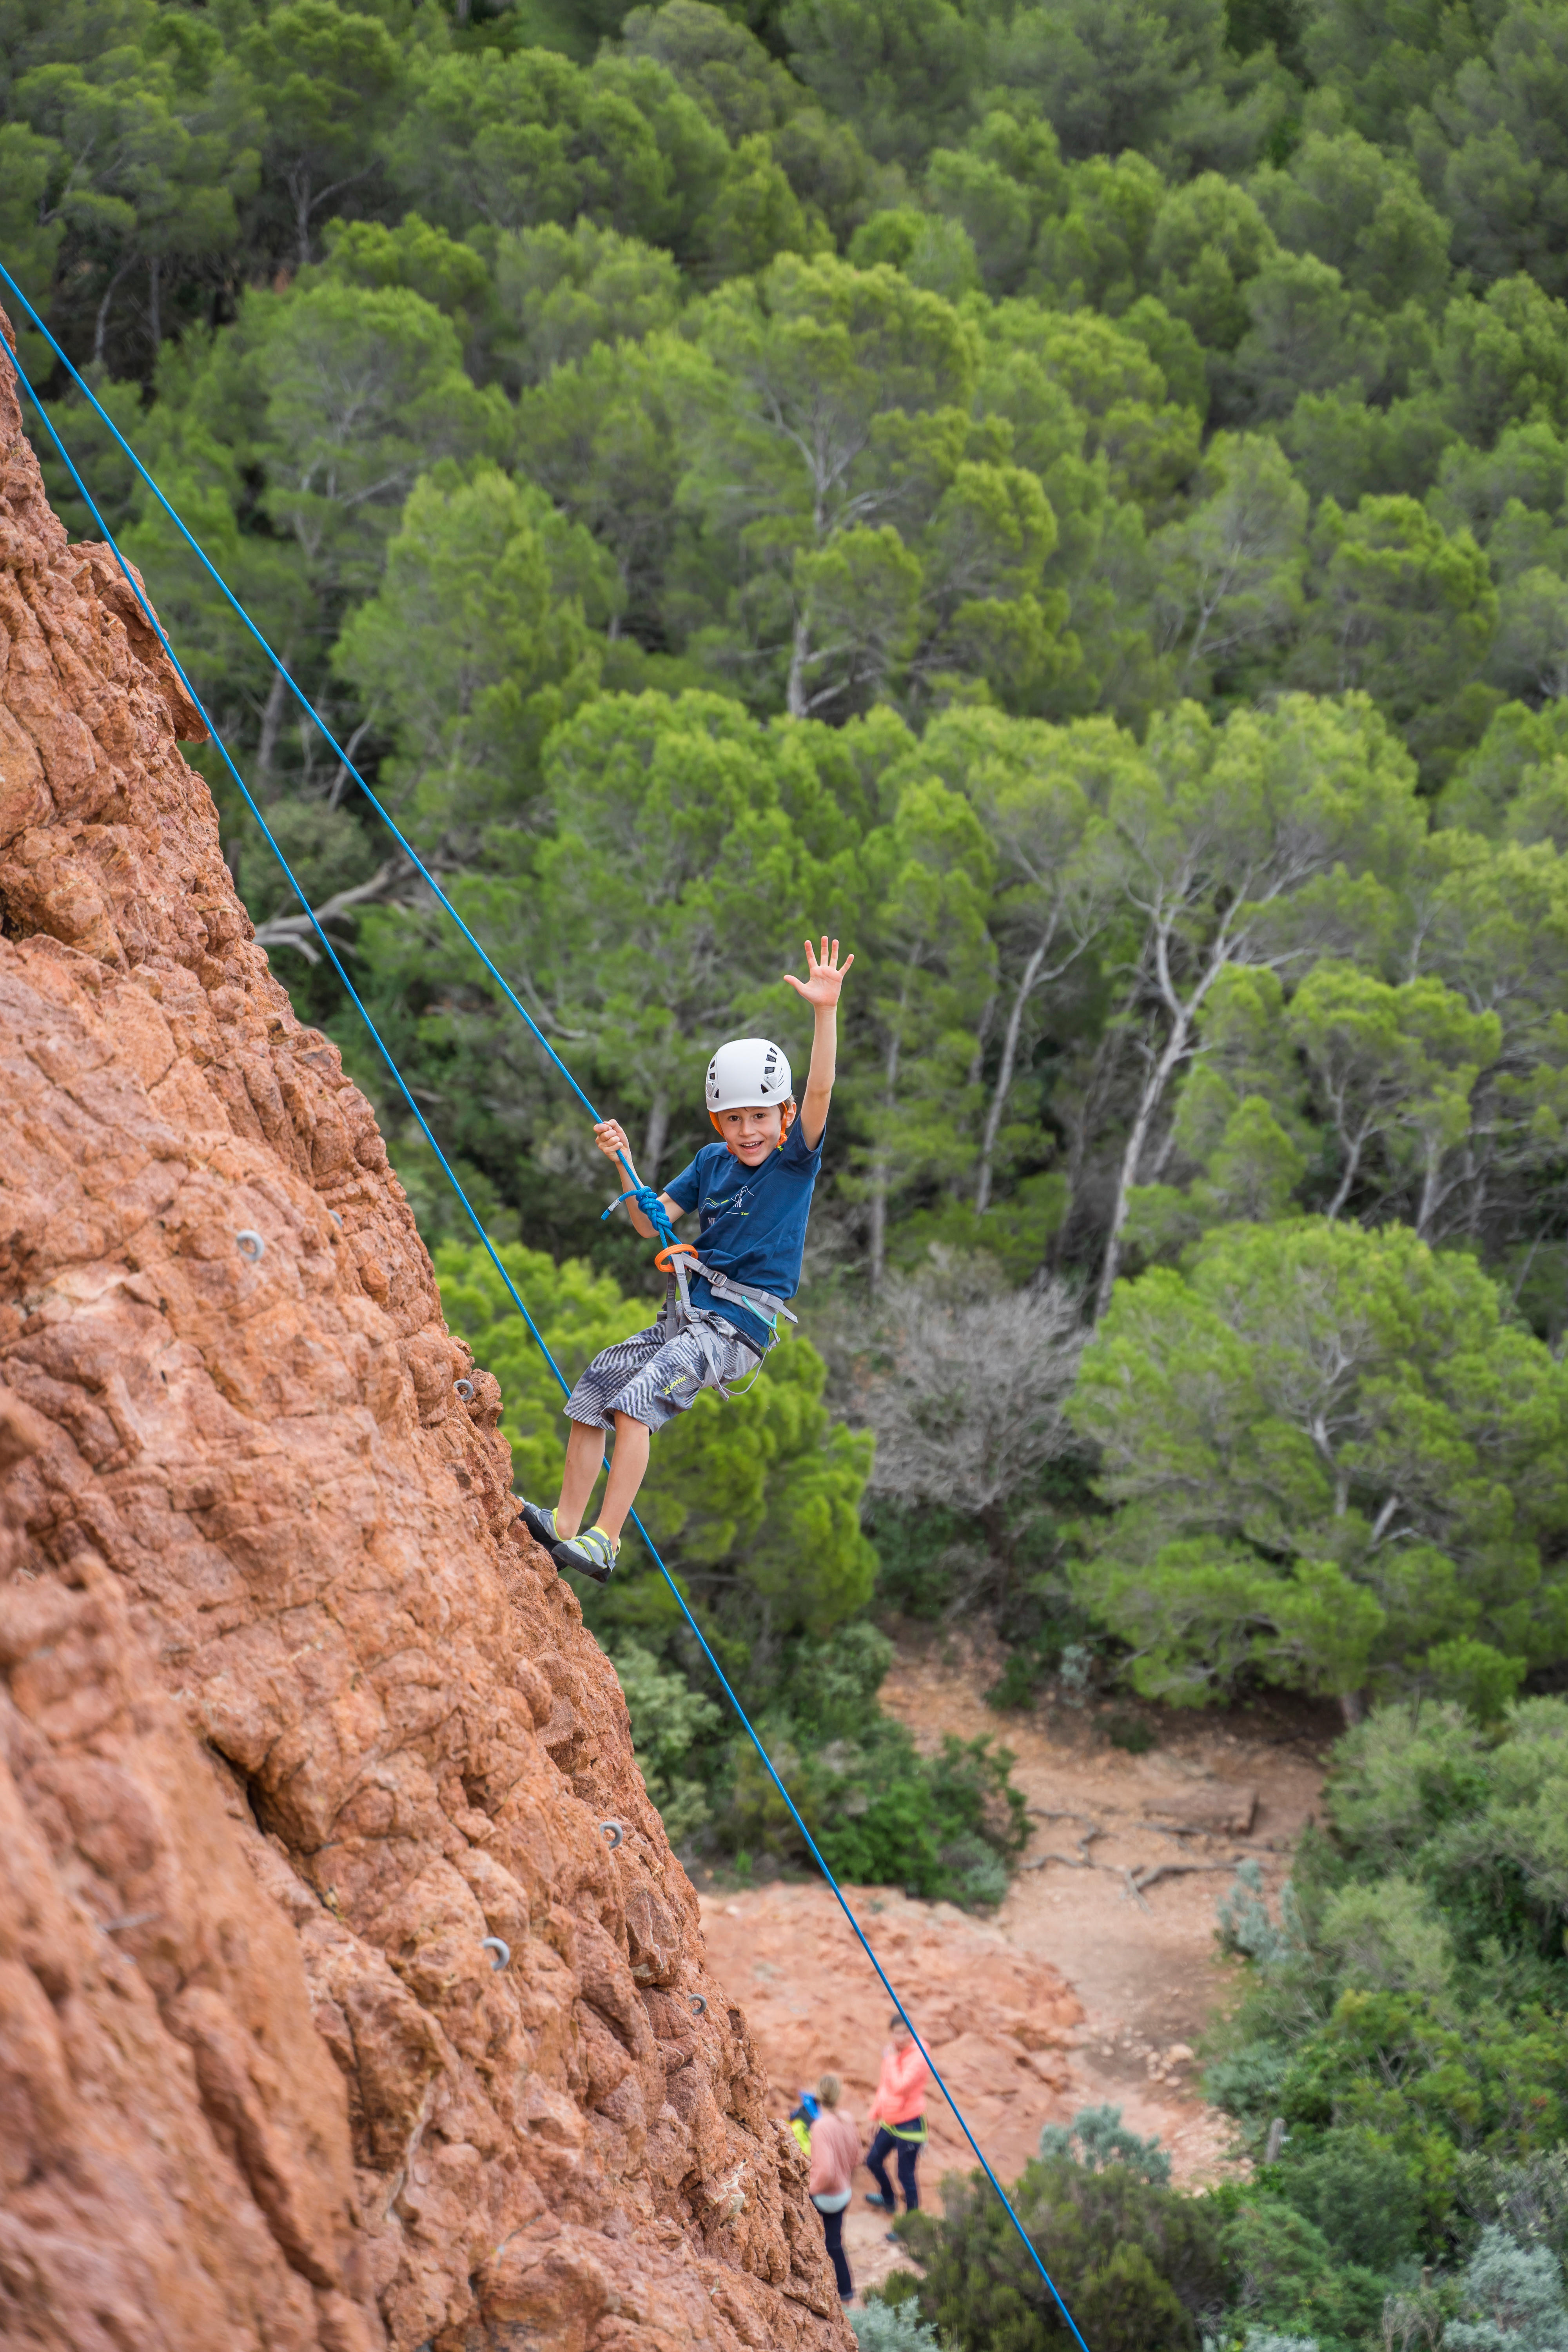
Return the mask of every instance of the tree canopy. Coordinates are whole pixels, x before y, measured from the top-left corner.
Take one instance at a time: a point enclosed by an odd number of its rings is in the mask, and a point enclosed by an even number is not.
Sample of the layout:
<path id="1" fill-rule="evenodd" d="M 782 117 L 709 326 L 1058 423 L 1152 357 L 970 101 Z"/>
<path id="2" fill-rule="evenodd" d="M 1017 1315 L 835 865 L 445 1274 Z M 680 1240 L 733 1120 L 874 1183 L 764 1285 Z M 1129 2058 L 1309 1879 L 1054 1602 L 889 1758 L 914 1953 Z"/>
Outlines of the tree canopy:
<path id="1" fill-rule="evenodd" d="M 363 995 L 499 1239 L 531 1250 L 531 1279 L 653 1296 L 644 1256 L 612 1223 L 579 1107 L 384 838 L 391 812 L 599 1104 L 629 1122 L 645 1175 L 668 1179 L 708 1137 L 699 1081 L 715 1037 L 766 1029 L 804 1062 L 807 1038 L 781 980 L 803 935 L 832 929 L 858 952 L 805 1274 L 823 1360 L 778 1358 L 756 1391 L 835 1471 L 823 1580 L 789 1593 L 755 1431 L 710 1526 L 664 1502 L 737 1641 L 812 1641 L 865 1603 L 869 1557 L 845 1530 L 862 1501 L 892 1591 L 988 1591 L 1046 1660 L 1081 1639 L 1145 1687 L 1195 1699 L 1279 1679 L 1355 1703 L 1395 1686 L 1496 1696 L 1559 1654 L 1563 1528 L 1550 1470 L 1568 1259 L 1568 325 L 1561 88 L 1568 0 L 1467 9 L 1359 0 L 1157 0 L 1045 8 L 1003 0 L 0 0 L 0 245 L 348 751 L 369 792 L 310 726 L 32 332 L 20 344 L 314 903 L 329 902 Z M 430 1237 L 468 1244 L 325 964 L 297 937 L 269 849 L 214 765 L 226 856 L 307 1014 L 331 1028 L 377 1104 Z M 1300 1423 L 1323 1348 L 1351 1369 L 1342 1442 Z M 870 1478 L 822 1434 L 844 1415 L 884 1429 L 889 1473 Z M 926 1444 L 942 1366 L 965 1396 L 952 1451 Z M 547 1440 L 518 1420 L 519 1464 L 547 1478 Z M 503 1350 L 482 1268 L 468 1307 Z M 1005 1430 L 1014 1375 L 1039 1407 Z M 48 451 L 60 510 L 86 520 Z"/>

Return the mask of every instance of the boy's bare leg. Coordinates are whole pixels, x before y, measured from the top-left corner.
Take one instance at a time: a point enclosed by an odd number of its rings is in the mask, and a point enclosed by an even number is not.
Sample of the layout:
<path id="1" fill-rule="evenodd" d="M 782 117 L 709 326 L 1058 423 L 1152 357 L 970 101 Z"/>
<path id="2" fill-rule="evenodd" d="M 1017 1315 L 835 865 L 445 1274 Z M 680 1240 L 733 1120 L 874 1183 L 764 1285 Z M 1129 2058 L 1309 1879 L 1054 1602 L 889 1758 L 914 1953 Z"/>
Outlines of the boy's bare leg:
<path id="1" fill-rule="evenodd" d="M 648 1465 L 651 1433 L 648 1427 L 623 1412 L 616 1413 L 616 1441 L 603 1507 L 598 1523 L 617 1543 Z"/>
<path id="2" fill-rule="evenodd" d="M 571 1421 L 560 1499 L 554 1517 L 559 1535 L 566 1539 L 575 1535 L 581 1527 L 604 1460 L 605 1439 L 603 1431 L 596 1425 Z"/>

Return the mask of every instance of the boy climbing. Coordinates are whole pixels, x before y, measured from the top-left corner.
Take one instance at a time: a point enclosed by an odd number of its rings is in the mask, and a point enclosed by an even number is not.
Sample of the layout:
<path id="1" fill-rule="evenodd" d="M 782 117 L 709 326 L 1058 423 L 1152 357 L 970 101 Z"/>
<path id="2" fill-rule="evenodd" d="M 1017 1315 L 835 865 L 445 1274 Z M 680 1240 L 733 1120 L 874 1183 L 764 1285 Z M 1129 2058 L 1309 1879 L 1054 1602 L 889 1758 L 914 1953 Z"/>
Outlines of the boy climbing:
<path id="1" fill-rule="evenodd" d="M 777 1338 L 776 1322 L 798 1286 L 806 1227 L 836 1074 L 837 1002 L 854 955 L 840 963 L 838 942 L 824 936 L 817 950 L 806 940 L 807 978 L 784 977 L 814 1013 L 813 1046 L 805 1093 L 796 1116 L 789 1062 L 776 1044 L 757 1038 L 732 1040 L 719 1047 L 708 1068 L 707 1109 L 721 1139 L 705 1146 L 657 1199 L 667 1220 L 697 1210 L 700 1232 L 695 1254 L 687 1244 L 655 1324 L 601 1352 L 584 1370 L 563 1407 L 571 1425 L 559 1501 L 553 1511 L 524 1500 L 523 1524 L 556 1561 L 605 1584 L 613 1573 L 624 1526 L 647 1471 L 651 1434 L 710 1386 L 727 1397 L 730 1384 L 759 1364 Z M 609 1119 L 595 1129 L 597 1146 L 613 1163 L 631 1168 L 630 1148 L 621 1125 Z M 616 1440 L 600 1518 L 579 1534 L 601 1466 L 605 1431 Z M 647 1239 L 659 1236 L 636 1193 L 653 1200 L 633 1175 L 628 1204 L 634 1228 Z"/>

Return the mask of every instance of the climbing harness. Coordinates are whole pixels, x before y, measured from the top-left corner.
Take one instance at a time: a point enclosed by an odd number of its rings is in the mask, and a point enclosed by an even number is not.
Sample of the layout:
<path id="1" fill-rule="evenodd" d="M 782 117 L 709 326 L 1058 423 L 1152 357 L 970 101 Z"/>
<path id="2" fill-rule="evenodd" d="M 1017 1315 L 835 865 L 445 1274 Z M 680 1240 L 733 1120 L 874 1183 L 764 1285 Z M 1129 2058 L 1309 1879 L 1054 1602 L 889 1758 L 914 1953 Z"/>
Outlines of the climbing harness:
<path id="1" fill-rule="evenodd" d="M 313 908 L 175 653 L 169 637 L 9 342 L 0 334 L 0 352 L 4 353 L 122 573 L 137 604 L 209 734 L 220 759 L 276 858 L 321 948 L 526 1326 L 564 1394 L 570 1393 L 567 1381 Z M 981 2169 L 994 2189 L 1080 2352 L 1089 2349 L 1033 2242 L 923 2042 L 669 1570 L 635 1510 L 631 1518 L 704 1656 L 887 1994 L 928 2065 Z M 0 279 L 22 307 L 118 445 L 334 750 L 339 749 L 323 722 L 286 670 L 2 262 Z M 410 857 L 597 1125 L 594 1106 L 487 954 L 411 849 Z M 342 751 L 343 764 L 400 842 L 403 838 Z M 691 1996 L 694 2014 L 707 2009 L 700 1996 Z"/>
<path id="2" fill-rule="evenodd" d="M 728 1402 L 747 1395 L 760 1375 L 767 1353 L 778 1340 L 777 1321 L 780 1316 L 794 1325 L 799 1319 L 784 1300 L 764 1290 L 740 1284 L 702 1260 L 695 1244 L 677 1238 L 657 1190 L 646 1183 L 637 1183 L 612 1202 L 601 1215 L 604 1223 L 623 1204 L 638 1211 L 654 1227 L 662 1245 L 655 1252 L 654 1265 L 667 1276 L 666 1323 L 673 1336 L 689 1330 L 703 1357 L 709 1385 Z M 700 1276 L 715 1298 L 747 1307 L 769 1326 L 771 1337 L 766 1348 L 758 1351 L 758 1367 L 742 1389 L 729 1388 L 715 1358 L 713 1335 L 690 1302 L 689 1283 Z M 731 1325 L 744 1345 L 755 1348 L 750 1335 Z"/>
<path id="3" fill-rule="evenodd" d="M 921 2116 L 903 2125 L 883 2124 L 879 2126 L 890 2138 L 917 2147 L 924 2147 L 930 2135 L 925 2118 Z"/>

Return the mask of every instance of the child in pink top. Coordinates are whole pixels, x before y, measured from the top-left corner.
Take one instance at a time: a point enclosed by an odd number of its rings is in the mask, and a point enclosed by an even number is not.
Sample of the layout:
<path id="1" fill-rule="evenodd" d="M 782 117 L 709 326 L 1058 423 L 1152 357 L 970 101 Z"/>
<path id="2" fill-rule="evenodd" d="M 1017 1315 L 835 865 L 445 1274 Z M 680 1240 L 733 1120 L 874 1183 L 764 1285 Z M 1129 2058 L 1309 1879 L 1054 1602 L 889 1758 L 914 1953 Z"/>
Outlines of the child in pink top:
<path id="1" fill-rule="evenodd" d="M 916 2163 L 927 2136 L 922 2109 L 931 2070 L 901 2016 L 895 2014 L 889 2023 L 889 2040 L 883 2051 L 879 2083 L 868 2113 L 879 2127 L 866 2159 L 879 2191 L 868 2194 L 867 2202 L 893 2215 L 898 2203 L 887 2174 L 887 2158 L 896 2152 L 898 2175 L 907 2210 L 919 2210 Z"/>

